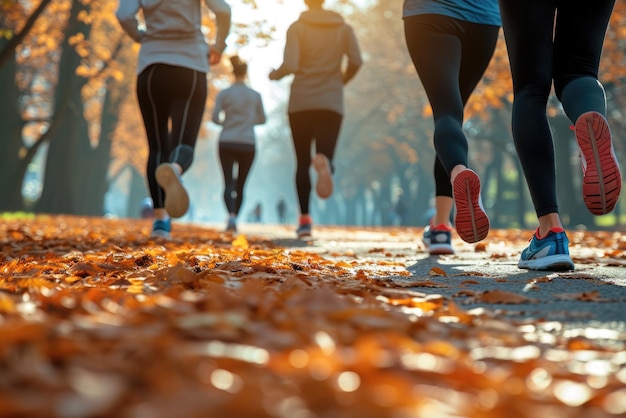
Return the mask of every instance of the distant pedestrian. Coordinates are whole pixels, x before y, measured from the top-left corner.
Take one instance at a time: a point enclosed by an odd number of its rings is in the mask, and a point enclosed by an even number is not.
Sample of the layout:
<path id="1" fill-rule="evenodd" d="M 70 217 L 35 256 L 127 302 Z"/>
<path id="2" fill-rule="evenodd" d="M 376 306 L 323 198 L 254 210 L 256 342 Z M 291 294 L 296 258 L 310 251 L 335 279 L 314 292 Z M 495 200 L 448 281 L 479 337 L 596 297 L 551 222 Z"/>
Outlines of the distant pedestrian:
<path id="1" fill-rule="evenodd" d="M 141 44 L 138 61 L 137 95 L 147 135 L 149 150 L 147 165 L 147 177 L 150 194 L 154 203 L 154 220 L 151 236 L 170 238 L 171 230 L 171 218 L 183 217 L 189 206 L 189 197 L 179 177 L 191 166 L 196 140 L 203 117 L 207 93 L 207 76 L 209 65 L 217 64 L 226 45 L 225 41 L 230 29 L 230 6 L 223 0 L 203 0 L 215 16 L 217 31 L 214 44 L 209 47 L 201 28 L 201 0 L 121 0 L 115 14 L 125 32 L 134 40 Z M 136 15 L 141 11 L 145 25 L 140 25 Z"/>
<path id="2" fill-rule="evenodd" d="M 512 113 L 512 130 L 515 144 L 533 202 L 539 225 L 528 246 L 522 253 L 518 264 L 520 268 L 540 270 L 571 270 L 575 268 L 569 254 L 568 238 L 560 219 L 557 200 L 555 159 L 553 139 L 546 112 L 547 104 L 553 83 L 556 97 L 562 104 L 565 113 L 573 124 L 582 162 L 583 175 L 582 192 L 585 205 L 594 215 L 603 215 L 613 210 L 618 200 L 621 188 L 621 174 L 613 149 L 611 134 L 606 118 L 606 100 L 604 88 L 598 80 L 599 65 L 605 36 L 615 0 L 600 0 L 586 1 L 526 0 L 520 1 L 500 0 L 503 28 L 508 51 L 513 82 L 514 98 Z"/>
<path id="3" fill-rule="evenodd" d="M 284 198 L 280 198 L 278 202 L 277 203 L 277 212 L 279 223 L 283 224 L 286 220 L 286 202 Z"/>
<path id="4" fill-rule="evenodd" d="M 262 221 L 262 207 L 261 203 L 257 203 L 254 208 L 252 213 L 254 222 L 259 223 Z"/>
<path id="5" fill-rule="evenodd" d="M 150 197 L 146 197 L 141 201 L 140 208 L 140 214 L 142 219 L 152 219 L 154 216 L 154 209 L 152 200 Z"/>
<path id="6" fill-rule="evenodd" d="M 219 93 L 216 99 L 212 118 L 213 122 L 223 127 L 219 137 L 219 154 L 224 176 L 224 201 L 229 214 L 226 230 L 232 232 L 237 232 L 237 217 L 242 204 L 244 186 L 255 156 L 255 143 L 256 139 L 254 127 L 264 123 L 266 119 L 261 96 L 258 92 L 246 85 L 246 79 L 248 68 L 247 64 L 238 56 L 234 56 L 230 59 L 233 69 L 234 81 L 232 85 Z M 237 162 L 237 173 L 233 173 L 235 164 Z"/>
<path id="7" fill-rule="evenodd" d="M 451 243 L 450 214 L 455 205 L 455 228 L 460 238 L 469 243 L 479 242 L 489 234 L 489 220 L 481 202 L 481 183 L 477 174 L 468 167 L 468 142 L 463 130 L 464 108 L 492 58 L 498 38 L 500 19 L 497 0 L 404 0 L 403 11 L 406 43 L 415 68 L 427 95 L 433 112 L 434 124 L 434 143 L 436 154 L 434 165 L 435 191 L 435 214 L 425 229 L 423 240 L 431 255 L 455 253 Z"/>
<path id="8" fill-rule="evenodd" d="M 396 215 L 397 223 L 400 225 L 406 225 L 407 216 L 409 215 L 410 208 L 410 204 L 404 193 L 405 192 L 400 192 L 394 207 L 394 211 Z M 396 224 L 394 221 L 394 225 Z"/>
<path id="9" fill-rule="evenodd" d="M 278 80 L 290 74 L 294 74 L 288 108 L 288 114 L 297 161 L 296 184 L 300 213 L 299 225 L 296 232 L 299 238 L 311 237 L 312 219 L 309 213 L 309 205 L 311 186 L 309 172 L 311 161 L 317 173 L 316 192 L 320 198 L 329 198 L 333 191 L 332 174 L 334 170 L 333 158 L 339 135 L 344 111 L 343 88 L 354 76 L 362 65 L 362 60 L 357 39 L 352 29 L 338 13 L 323 8 L 324 0 L 305 0 L 308 10 L 302 13 L 297 21 L 291 24 L 287 32 L 283 63 L 269 74 L 270 80 Z M 311 146 L 315 144 L 315 157 L 311 160 Z M 347 56 L 347 62 L 344 69 L 343 63 Z"/>

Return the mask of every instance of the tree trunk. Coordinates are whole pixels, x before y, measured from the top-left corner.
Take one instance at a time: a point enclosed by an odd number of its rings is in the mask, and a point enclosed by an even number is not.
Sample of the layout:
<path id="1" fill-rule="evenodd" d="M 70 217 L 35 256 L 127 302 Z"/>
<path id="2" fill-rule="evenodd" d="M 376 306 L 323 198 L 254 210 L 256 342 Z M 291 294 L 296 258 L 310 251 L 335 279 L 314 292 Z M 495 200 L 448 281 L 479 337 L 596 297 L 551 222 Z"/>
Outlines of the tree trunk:
<path id="1" fill-rule="evenodd" d="M 127 209 L 127 217 L 134 218 L 141 218 L 141 203 L 144 198 L 149 195 L 144 175 L 138 172 L 136 168 L 132 166 L 128 166 L 131 174 L 129 191 Z"/>
<path id="2" fill-rule="evenodd" d="M 518 199 L 518 203 L 516 206 L 517 210 L 516 212 L 517 222 L 520 228 L 524 229 L 528 228 L 526 221 L 526 213 L 528 205 L 528 189 L 527 185 L 521 164 L 516 153 L 511 157 L 514 162 L 518 173 L 517 178 L 516 187 Z M 534 214 L 534 208 L 533 211 Z"/>
<path id="3" fill-rule="evenodd" d="M 503 174 L 503 154 L 499 149 L 494 149 L 493 155 L 493 159 L 487 167 L 484 178 L 484 182 L 482 186 L 483 190 L 482 199 L 483 197 L 483 204 L 488 203 L 486 202 L 492 203 L 490 216 L 492 228 L 496 228 L 503 227 L 501 220 L 506 218 L 508 203 L 503 197 L 503 192 L 506 188 L 505 181 Z M 486 192 L 489 188 L 491 180 L 495 183 L 495 191 L 494 196 L 490 196 Z M 493 144 L 494 147 L 498 145 Z"/>
<path id="4" fill-rule="evenodd" d="M 435 186 L 433 170 L 433 163 L 424 161 L 425 162 L 419 162 L 416 167 L 417 175 L 416 173 L 417 182 L 415 194 L 410 201 L 413 209 L 412 221 L 412 225 L 421 226 L 425 226 L 430 219 L 430 214 L 432 206 L 431 203 L 435 195 Z M 436 158 L 435 153 L 432 157 Z"/>
<path id="5" fill-rule="evenodd" d="M 84 173 L 83 181 L 77 184 L 79 190 L 77 195 L 82 199 L 75 203 L 79 213 L 95 216 L 103 216 L 104 208 L 104 197 L 109 187 L 108 172 L 111 156 L 112 135 L 118 122 L 118 111 L 121 101 L 121 96 L 117 90 L 117 82 L 110 81 L 107 85 L 102 111 L 100 135 L 97 146 L 93 149 L 88 141 L 81 141 L 85 146 L 78 165 L 81 167 L 77 175 Z"/>
<path id="6" fill-rule="evenodd" d="M 37 212 L 56 213 L 87 214 L 84 202 L 92 197 L 81 193 L 81 183 L 86 181 L 85 173 L 81 171 L 87 164 L 94 164 L 89 155 L 90 147 L 87 123 L 83 114 L 82 89 L 86 83 L 85 79 L 76 75 L 76 70 L 81 62 L 81 58 L 69 43 L 69 37 L 81 32 L 88 38 L 88 26 L 77 18 L 80 13 L 89 9 L 81 2 L 73 2 L 64 39 L 61 45 L 61 58 L 59 66 L 59 79 L 56 87 L 54 119 L 50 134 L 50 144 L 47 159 L 42 195 L 36 207 Z"/>
<path id="7" fill-rule="evenodd" d="M 356 185 L 351 185 L 345 192 L 344 196 L 346 209 L 345 212 L 345 217 L 343 221 L 343 225 L 354 225 L 356 219 L 357 209 L 356 198 L 357 194 Z"/>
<path id="8" fill-rule="evenodd" d="M 0 83 L 3 87 L 2 98 L 0 102 L 0 132 L 4 133 L 0 141 L 0 154 L 3 158 L 3 162 L 0 166 L 0 205 L 0 211 L 19 211 L 25 209 L 22 194 L 22 184 L 25 170 L 30 160 L 26 160 L 23 154 L 25 147 L 22 141 L 22 129 L 24 124 L 18 106 L 20 94 L 15 78 L 17 70 L 17 65 L 13 54 L 12 59 L 5 61 L 5 65 L 0 67 Z"/>

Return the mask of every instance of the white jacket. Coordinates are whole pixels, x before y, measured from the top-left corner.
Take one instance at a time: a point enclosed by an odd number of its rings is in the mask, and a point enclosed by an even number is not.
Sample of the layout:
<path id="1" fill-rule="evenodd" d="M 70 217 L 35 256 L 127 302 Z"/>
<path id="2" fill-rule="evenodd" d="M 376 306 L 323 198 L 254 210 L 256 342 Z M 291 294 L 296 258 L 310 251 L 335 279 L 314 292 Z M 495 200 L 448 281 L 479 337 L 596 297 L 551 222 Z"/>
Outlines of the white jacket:
<path id="1" fill-rule="evenodd" d="M 201 30 L 201 0 L 121 0 L 115 15 L 125 32 L 135 41 L 141 43 L 137 73 L 141 73 L 145 68 L 152 64 L 161 63 L 179 66 L 206 73 L 209 69 L 208 55 L 209 47 Z M 225 40 L 230 30 L 231 18 L 230 6 L 223 0 L 204 0 L 209 9 L 215 14 L 217 30 L 213 47 L 222 52 L 226 46 Z M 140 29 L 137 13 L 141 10 L 143 14 L 146 29 Z"/>

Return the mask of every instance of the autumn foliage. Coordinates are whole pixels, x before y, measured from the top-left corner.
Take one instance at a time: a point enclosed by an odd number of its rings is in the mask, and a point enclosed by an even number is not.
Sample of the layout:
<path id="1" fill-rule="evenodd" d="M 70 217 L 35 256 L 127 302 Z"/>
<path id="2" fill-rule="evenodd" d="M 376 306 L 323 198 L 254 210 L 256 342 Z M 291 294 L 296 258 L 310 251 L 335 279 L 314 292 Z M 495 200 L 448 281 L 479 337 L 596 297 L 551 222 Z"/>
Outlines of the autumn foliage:
<path id="1" fill-rule="evenodd" d="M 359 253 L 347 248 L 321 255 L 303 249 L 283 248 L 267 237 L 233 236 L 198 226 L 177 224 L 173 241 L 148 240 L 149 221 L 117 221 L 98 218 L 38 217 L 3 221 L 0 227 L 1 256 L 0 261 L 0 416 L 13 417 L 372 417 L 609 417 L 626 415 L 624 340 L 600 341 L 556 331 L 552 322 L 505 320 L 489 310 L 468 311 L 449 298 L 419 292 L 420 287 L 430 287 L 447 272 L 433 269 L 428 277 L 409 277 L 403 264 L 384 248 L 370 248 Z M 612 257 L 624 259 L 625 244 L 582 233 L 578 239 L 613 247 Z M 507 306 L 520 302 L 507 293 L 465 294 Z M 396 239 L 416 239 L 410 231 L 397 230 Z M 514 234 L 494 232 L 496 239 L 514 238 Z M 472 273 L 463 279 L 471 285 Z"/>

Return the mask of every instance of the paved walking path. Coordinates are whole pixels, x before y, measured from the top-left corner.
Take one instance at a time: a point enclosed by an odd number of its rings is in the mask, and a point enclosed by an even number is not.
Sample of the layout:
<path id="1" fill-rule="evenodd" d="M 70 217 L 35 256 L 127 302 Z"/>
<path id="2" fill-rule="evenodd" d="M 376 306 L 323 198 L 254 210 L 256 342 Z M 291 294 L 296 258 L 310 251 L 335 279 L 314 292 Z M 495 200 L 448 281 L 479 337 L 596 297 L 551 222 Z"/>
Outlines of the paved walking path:
<path id="1" fill-rule="evenodd" d="M 571 243 L 571 254 L 576 266 L 576 271 L 555 273 L 524 270 L 516 267 L 519 256 L 531 231 L 491 231 L 489 237 L 479 245 L 466 244 L 457 238 L 452 241 L 457 254 L 448 256 L 429 256 L 421 242 L 421 228 L 409 228 L 315 227 L 313 241 L 305 242 L 294 239 L 293 226 L 260 225 L 249 224 L 240 227 L 240 232 L 246 235 L 264 237 L 279 246 L 292 250 L 313 252 L 326 258 L 356 262 L 359 268 L 379 270 L 390 280 L 404 281 L 411 284 L 410 289 L 423 293 L 443 295 L 465 309 L 483 308 L 493 310 L 512 320 L 539 319 L 555 322 L 555 327 L 571 328 L 575 332 L 626 332 L 626 257 L 623 242 L 621 251 L 615 251 L 611 244 L 621 235 L 606 233 L 607 238 L 598 242 L 597 247 L 589 248 L 578 242 L 577 233 L 569 232 Z"/>

